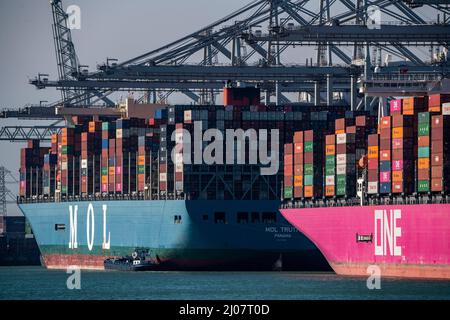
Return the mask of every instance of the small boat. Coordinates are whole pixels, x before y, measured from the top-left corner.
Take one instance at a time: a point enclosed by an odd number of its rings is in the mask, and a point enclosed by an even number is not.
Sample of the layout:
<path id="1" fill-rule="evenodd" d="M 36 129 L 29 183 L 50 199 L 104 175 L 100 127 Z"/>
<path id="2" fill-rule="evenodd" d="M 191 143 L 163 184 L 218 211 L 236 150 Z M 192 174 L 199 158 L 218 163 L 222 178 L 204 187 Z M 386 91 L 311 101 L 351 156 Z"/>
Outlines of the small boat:
<path id="1" fill-rule="evenodd" d="M 150 254 L 148 249 L 141 248 L 137 248 L 130 256 L 126 256 L 119 258 L 109 258 L 104 261 L 104 266 L 106 270 L 131 271 L 146 271 L 157 270 L 160 265 L 158 257 L 156 257 L 156 260 L 151 258 Z"/>

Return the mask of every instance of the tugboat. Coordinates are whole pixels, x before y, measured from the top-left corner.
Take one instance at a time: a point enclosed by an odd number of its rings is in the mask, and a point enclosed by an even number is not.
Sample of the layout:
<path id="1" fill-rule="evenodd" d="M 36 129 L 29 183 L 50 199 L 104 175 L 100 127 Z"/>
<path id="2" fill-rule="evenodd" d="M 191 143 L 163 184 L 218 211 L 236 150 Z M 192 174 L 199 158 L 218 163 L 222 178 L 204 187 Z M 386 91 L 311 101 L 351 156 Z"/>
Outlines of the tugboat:
<path id="1" fill-rule="evenodd" d="M 160 265 L 158 257 L 156 257 L 156 261 L 150 257 L 149 249 L 141 248 L 136 248 L 134 252 L 130 256 L 126 256 L 119 258 L 109 258 L 104 261 L 105 270 L 131 271 L 146 271 L 157 270 Z"/>

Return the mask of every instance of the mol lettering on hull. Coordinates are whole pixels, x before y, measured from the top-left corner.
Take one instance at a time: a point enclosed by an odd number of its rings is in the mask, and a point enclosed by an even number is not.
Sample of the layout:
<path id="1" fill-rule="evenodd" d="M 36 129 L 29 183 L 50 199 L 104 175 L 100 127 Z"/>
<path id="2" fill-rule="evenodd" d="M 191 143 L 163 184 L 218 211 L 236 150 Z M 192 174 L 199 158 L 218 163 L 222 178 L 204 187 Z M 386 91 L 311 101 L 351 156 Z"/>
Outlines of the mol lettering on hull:
<path id="1" fill-rule="evenodd" d="M 307 236 L 318 247 L 334 270 L 339 274 L 367 276 L 367 266 L 372 265 L 377 265 L 384 276 L 412 277 L 421 278 L 441 278 L 450 279 L 450 204 L 427 204 L 420 205 L 374 206 L 285 209 L 280 210 L 284 217 L 301 232 Z"/>
<path id="2" fill-rule="evenodd" d="M 70 249 L 78 249 L 78 205 L 69 205 L 70 236 L 70 240 L 68 244 Z M 93 205 L 90 202 L 87 209 L 86 218 L 86 241 L 89 251 L 92 251 L 94 246 L 95 232 L 95 214 Z M 102 250 L 109 250 L 111 246 L 111 236 L 109 231 L 107 236 L 107 205 L 103 204 L 102 206 L 103 216 L 102 215 L 103 223 L 103 235 Z"/>

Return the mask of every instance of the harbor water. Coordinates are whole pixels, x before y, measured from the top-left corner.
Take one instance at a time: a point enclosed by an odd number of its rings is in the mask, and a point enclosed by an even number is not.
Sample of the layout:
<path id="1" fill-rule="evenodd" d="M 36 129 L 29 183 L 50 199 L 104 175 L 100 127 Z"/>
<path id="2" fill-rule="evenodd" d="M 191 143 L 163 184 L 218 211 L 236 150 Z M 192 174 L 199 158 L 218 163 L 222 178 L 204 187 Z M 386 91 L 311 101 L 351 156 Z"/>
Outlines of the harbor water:
<path id="1" fill-rule="evenodd" d="M 402 300 L 429 299 L 450 300 L 450 281 L 430 281 L 380 278 L 380 289 L 368 289 L 367 278 L 354 278 L 338 276 L 332 273 L 276 272 L 147 272 L 135 273 L 104 271 L 88 271 L 82 270 L 79 274 L 79 283 L 73 278 L 76 273 L 68 273 L 64 270 L 48 270 L 42 267 L 0 267 L 0 300 L 44 299 L 49 300 L 117 300 L 125 299 L 164 300 L 285 300 L 332 300 L 336 299 L 355 300 Z M 78 283 L 80 288 L 76 289 Z"/>

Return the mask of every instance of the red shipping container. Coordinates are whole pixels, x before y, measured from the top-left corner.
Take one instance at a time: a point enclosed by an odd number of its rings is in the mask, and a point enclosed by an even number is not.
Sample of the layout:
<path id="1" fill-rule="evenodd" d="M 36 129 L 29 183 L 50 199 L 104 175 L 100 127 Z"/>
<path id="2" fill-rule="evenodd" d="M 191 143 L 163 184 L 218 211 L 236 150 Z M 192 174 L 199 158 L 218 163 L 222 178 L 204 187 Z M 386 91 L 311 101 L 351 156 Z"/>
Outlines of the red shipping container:
<path id="1" fill-rule="evenodd" d="M 297 176 L 303 175 L 303 165 L 295 165 L 294 168 L 294 175 Z"/>
<path id="2" fill-rule="evenodd" d="M 392 192 L 395 193 L 402 193 L 403 191 L 403 182 L 392 182 Z"/>
<path id="3" fill-rule="evenodd" d="M 285 144 L 284 147 L 284 154 L 292 154 L 293 152 L 293 144 L 289 143 L 290 144 Z"/>
<path id="4" fill-rule="evenodd" d="M 296 154 L 303 153 L 304 149 L 303 150 L 304 144 L 302 143 L 295 143 L 294 146 L 294 153 Z"/>
<path id="5" fill-rule="evenodd" d="M 313 130 L 309 130 L 304 132 L 304 141 L 314 141 L 314 134 Z"/>
<path id="6" fill-rule="evenodd" d="M 432 178 L 436 178 L 441 179 L 443 176 L 443 167 L 441 166 L 432 166 L 431 171 L 431 176 Z"/>
<path id="7" fill-rule="evenodd" d="M 284 166 L 284 176 L 292 176 L 293 174 L 293 167 L 291 166 Z"/>
<path id="8" fill-rule="evenodd" d="M 367 177 L 369 182 L 373 182 L 378 181 L 379 173 L 377 169 L 373 170 L 370 169 L 366 172 L 368 172 L 368 177 Z"/>
<path id="9" fill-rule="evenodd" d="M 298 131 L 294 133 L 294 143 L 303 143 L 303 140 L 304 136 L 303 131 Z"/>
<path id="10" fill-rule="evenodd" d="M 391 117 L 389 116 L 384 116 L 386 117 L 382 117 L 379 127 L 382 129 L 391 128 Z"/>
<path id="11" fill-rule="evenodd" d="M 419 136 L 418 139 L 418 146 L 421 147 L 429 147 L 430 145 L 430 137 L 428 136 Z"/>
<path id="12" fill-rule="evenodd" d="M 441 153 L 437 154 L 433 154 L 431 157 L 431 166 L 442 166 L 443 164 L 443 154 Z"/>
<path id="13" fill-rule="evenodd" d="M 368 146 L 378 146 L 379 140 L 379 135 L 377 134 L 370 134 L 368 137 Z"/>
<path id="14" fill-rule="evenodd" d="M 390 161 L 391 159 L 391 151 L 389 150 L 381 150 L 380 153 L 380 160 L 383 161 Z"/>
<path id="15" fill-rule="evenodd" d="M 418 169 L 417 174 L 418 181 L 419 180 L 429 180 L 430 176 L 429 171 L 429 169 Z"/>
<path id="16" fill-rule="evenodd" d="M 304 163 L 308 164 L 312 164 L 313 162 L 313 153 L 307 152 L 308 153 L 304 153 Z"/>
<path id="17" fill-rule="evenodd" d="M 431 181 L 431 191 L 434 192 L 441 192 L 443 190 L 442 179 L 443 178 L 432 178 Z"/>
<path id="18" fill-rule="evenodd" d="M 368 168 L 369 170 L 373 170 L 378 169 L 378 159 L 376 158 L 371 158 L 373 159 L 368 159 Z"/>
<path id="19" fill-rule="evenodd" d="M 299 198 L 303 197 L 303 187 L 294 187 L 294 198 Z"/>
<path id="20" fill-rule="evenodd" d="M 332 134 L 334 135 L 326 135 L 326 145 L 334 145 L 336 141 L 336 135 Z"/>

